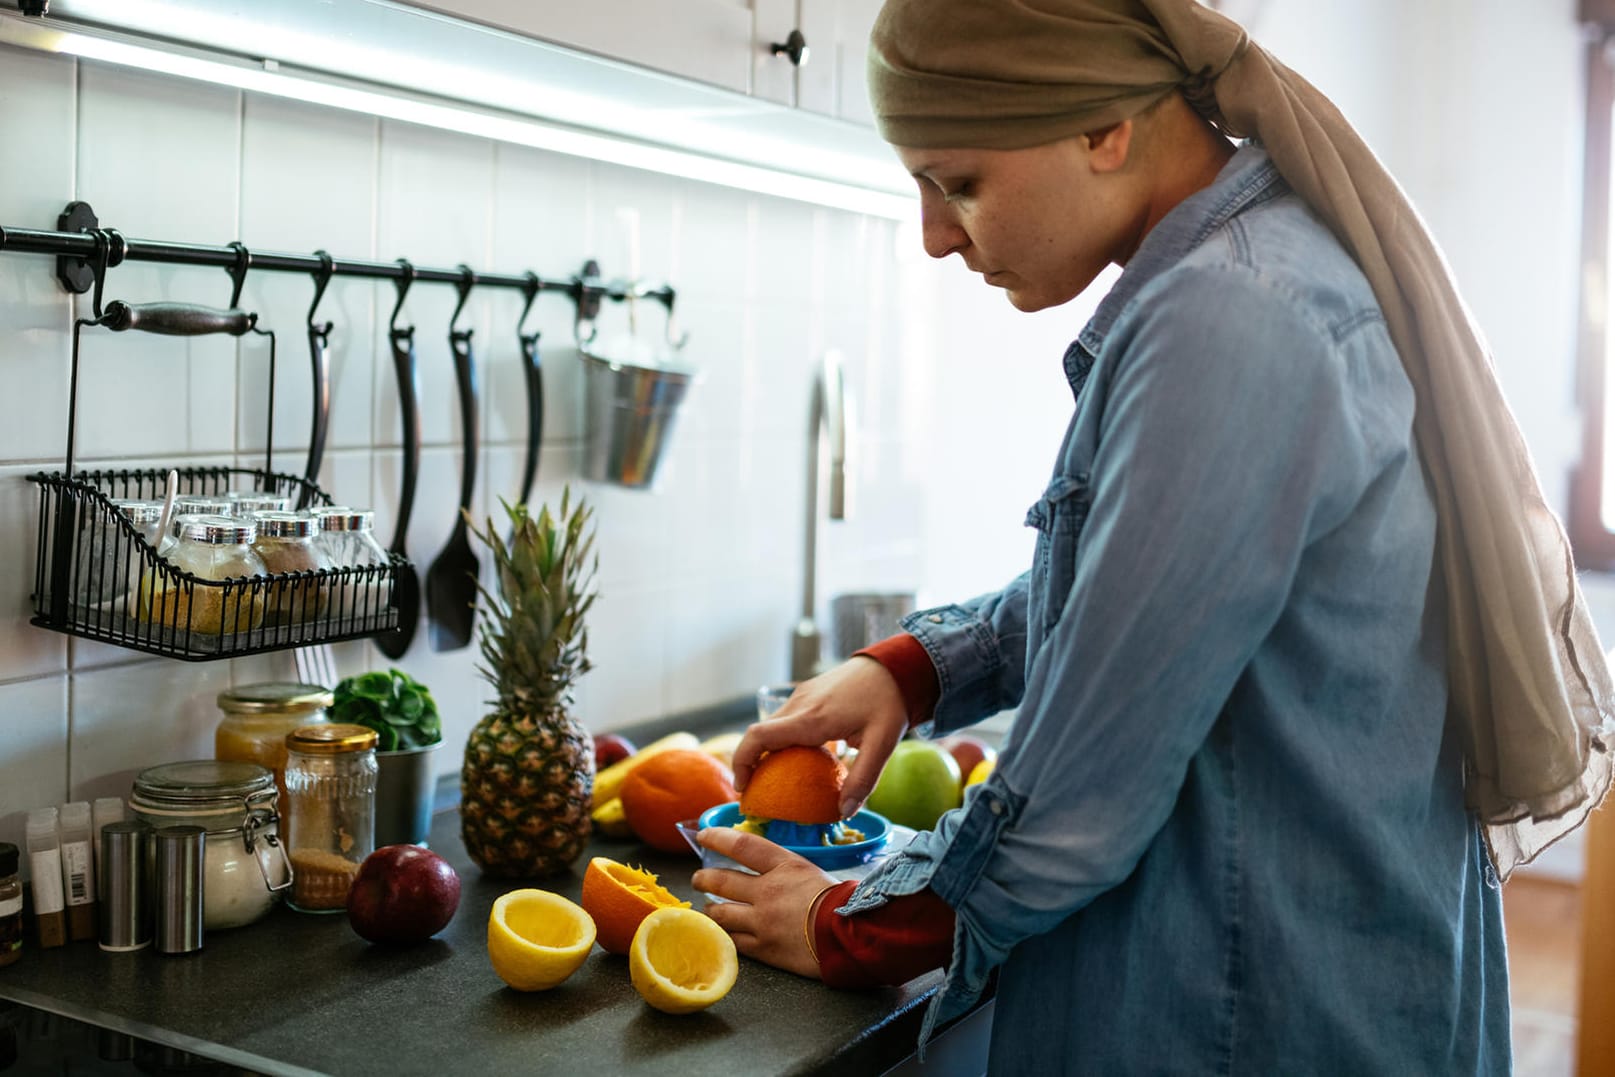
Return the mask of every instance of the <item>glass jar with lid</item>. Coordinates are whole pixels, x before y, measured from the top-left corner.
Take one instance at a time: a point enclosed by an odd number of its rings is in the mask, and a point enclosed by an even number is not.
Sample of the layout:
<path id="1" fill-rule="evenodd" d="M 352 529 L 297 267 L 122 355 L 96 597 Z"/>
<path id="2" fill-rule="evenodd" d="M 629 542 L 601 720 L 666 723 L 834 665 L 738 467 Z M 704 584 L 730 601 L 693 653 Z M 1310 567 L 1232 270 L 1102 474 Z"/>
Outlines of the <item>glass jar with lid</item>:
<path id="1" fill-rule="evenodd" d="M 112 499 L 111 504 L 117 515 L 95 514 L 82 532 L 78 557 L 79 573 L 79 600 L 92 607 L 108 603 L 118 612 L 133 612 L 134 603 L 128 601 L 130 594 L 138 592 L 144 558 L 141 549 L 118 523 L 118 516 L 127 521 L 154 550 L 160 543 L 159 531 L 163 504 L 159 501 L 134 499 Z"/>
<path id="2" fill-rule="evenodd" d="M 141 607 L 150 620 L 182 630 L 212 634 L 247 631 L 262 625 L 265 605 L 265 586 L 263 562 L 251 547 L 258 533 L 253 521 L 213 515 L 187 515 L 176 518 L 157 552 L 171 567 L 209 581 L 237 581 L 228 586 L 213 586 L 184 579 L 170 573 L 154 573 L 142 582 Z"/>
<path id="3" fill-rule="evenodd" d="M 292 885 L 292 870 L 279 834 L 279 795 L 271 771 L 260 765 L 238 761 L 197 760 L 159 765 L 138 773 L 129 802 L 133 817 L 151 827 L 198 826 L 205 828 L 203 876 L 204 929 L 208 931 L 238 927 L 257 921 L 269 912 L 282 892 Z"/>
<path id="4" fill-rule="evenodd" d="M 326 721 L 326 710 L 334 700 L 331 690 L 321 686 L 297 683 L 263 683 L 232 687 L 219 693 L 215 700 L 223 715 L 215 731 L 215 758 L 255 763 L 272 770 L 279 793 L 279 804 L 289 803 L 284 779 L 287 758 L 286 735 L 299 727 Z"/>
<path id="5" fill-rule="evenodd" d="M 269 511 L 289 511 L 292 507 L 292 499 L 288 496 L 265 491 L 233 490 L 225 492 L 225 499 L 230 505 L 231 515 L 248 517 L 255 513 Z"/>
<path id="6" fill-rule="evenodd" d="M 303 726 L 287 735 L 288 847 L 295 877 L 288 904 L 306 912 L 333 912 L 345 909 L 348 892 L 362 862 L 373 851 L 377 733 L 366 727 L 342 722 Z"/>
<path id="7" fill-rule="evenodd" d="M 253 513 L 251 518 L 258 530 L 253 546 L 268 573 L 275 575 L 312 572 L 331 567 L 328 559 L 316 544 L 318 526 L 311 514 L 304 512 L 270 510 Z M 275 581 L 270 587 L 265 610 L 266 622 L 273 625 L 306 623 L 314 620 L 323 609 L 322 582 L 312 576 L 300 579 Z"/>
<path id="8" fill-rule="evenodd" d="M 360 569 L 389 565 L 391 557 L 373 533 L 374 511 L 334 505 L 313 510 L 319 529 L 317 543 L 334 569 Z M 345 580 L 331 592 L 329 606 L 334 617 L 373 616 L 387 604 L 387 576 L 379 574 L 357 574 Z"/>
<path id="9" fill-rule="evenodd" d="M 233 514 L 233 506 L 229 499 L 221 495 L 191 494 L 181 494 L 176 497 L 173 510 L 174 515 L 221 515 L 228 516 Z"/>

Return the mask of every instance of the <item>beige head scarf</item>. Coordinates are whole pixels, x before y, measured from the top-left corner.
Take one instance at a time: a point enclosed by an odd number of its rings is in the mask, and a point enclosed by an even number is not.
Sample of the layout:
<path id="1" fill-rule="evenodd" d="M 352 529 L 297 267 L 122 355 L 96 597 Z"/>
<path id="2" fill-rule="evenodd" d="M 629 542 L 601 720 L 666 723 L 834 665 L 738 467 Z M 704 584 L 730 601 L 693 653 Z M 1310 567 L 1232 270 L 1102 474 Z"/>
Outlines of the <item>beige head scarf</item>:
<path id="1" fill-rule="evenodd" d="M 1610 784 L 1609 733 L 1615 729 L 1610 672 L 1577 582 L 1567 539 L 1540 491 L 1524 440 L 1503 398 L 1486 349 L 1436 245 L 1401 190 L 1334 106 L 1312 86 L 1250 41 L 1239 25 L 1192 0 L 888 0 L 874 27 L 869 58 L 870 92 L 883 138 L 895 145 L 913 148 L 1025 148 L 1080 134 L 1132 116 L 1174 89 L 1230 136 L 1259 138 L 1285 180 L 1325 219 L 1359 263 L 1373 287 L 1417 396 L 1415 430 L 1438 510 L 1438 559 L 1448 595 L 1450 708 L 1468 738 L 1467 796 L 1485 826 L 1494 864 L 1502 877 L 1582 822 Z"/>

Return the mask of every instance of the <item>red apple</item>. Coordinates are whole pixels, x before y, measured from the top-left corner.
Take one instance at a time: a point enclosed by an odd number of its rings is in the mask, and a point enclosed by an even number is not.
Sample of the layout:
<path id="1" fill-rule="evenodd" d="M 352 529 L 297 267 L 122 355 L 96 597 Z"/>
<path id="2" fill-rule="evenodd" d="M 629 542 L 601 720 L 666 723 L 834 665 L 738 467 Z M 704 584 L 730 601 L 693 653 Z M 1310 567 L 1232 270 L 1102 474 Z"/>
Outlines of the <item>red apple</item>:
<path id="1" fill-rule="evenodd" d="M 603 733 L 593 737 L 595 751 L 597 772 L 623 759 L 633 755 L 637 750 L 633 743 L 621 735 L 610 733 Z"/>
<path id="2" fill-rule="evenodd" d="M 378 848 L 363 861 L 350 889 L 347 901 L 348 920 L 359 936 L 376 943 L 402 944 L 425 941 L 447 925 L 457 910 L 461 888 L 459 876 L 445 859 L 425 848 L 407 843 Z"/>
<path id="3" fill-rule="evenodd" d="M 937 743 L 948 750 L 958 764 L 961 774 L 967 777 L 972 773 L 978 763 L 985 761 L 995 762 L 998 754 L 995 748 L 979 737 L 969 734 L 955 734 L 944 738 Z"/>

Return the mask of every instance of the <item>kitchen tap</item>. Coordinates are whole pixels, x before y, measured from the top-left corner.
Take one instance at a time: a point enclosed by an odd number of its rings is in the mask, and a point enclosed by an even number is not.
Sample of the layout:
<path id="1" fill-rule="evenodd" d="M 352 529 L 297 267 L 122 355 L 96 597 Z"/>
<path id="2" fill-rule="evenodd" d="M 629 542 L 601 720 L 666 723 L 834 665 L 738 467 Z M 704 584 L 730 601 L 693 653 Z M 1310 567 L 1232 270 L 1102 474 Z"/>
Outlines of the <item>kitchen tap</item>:
<path id="1" fill-rule="evenodd" d="M 792 634 L 790 680 L 796 683 L 814 676 L 821 656 L 822 637 L 816 622 L 815 594 L 817 522 L 819 507 L 819 467 L 821 451 L 827 441 L 829 466 L 828 519 L 845 520 L 846 509 L 847 431 L 845 391 L 839 351 L 831 350 L 825 353 L 813 385 L 808 436 L 805 530 L 804 537 L 804 591 L 800 617 Z"/>

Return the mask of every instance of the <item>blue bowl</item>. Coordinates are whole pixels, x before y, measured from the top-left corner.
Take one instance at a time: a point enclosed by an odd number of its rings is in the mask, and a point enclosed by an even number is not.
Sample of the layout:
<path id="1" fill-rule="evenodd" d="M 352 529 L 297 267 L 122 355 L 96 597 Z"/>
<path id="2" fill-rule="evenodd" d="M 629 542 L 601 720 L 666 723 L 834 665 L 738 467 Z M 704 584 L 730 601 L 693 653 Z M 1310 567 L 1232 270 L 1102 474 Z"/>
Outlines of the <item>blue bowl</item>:
<path id="1" fill-rule="evenodd" d="M 785 848 L 802 856 L 825 870 L 833 870 L 851 867 L 868 862 L 878 856 L 887 844 L 891 835 L 891 824 L 882 816 L 866 809 L 854 814 L 847 822 L 851 827 L 865 833 L 865 839 L 859 842 L 839 845 L 806 844 L 800 845 L 778 842 Z M 744 820 L 737 802 L 729 802 L 709 809 L 698 819 L 698 828 L 702 829 L 712 826 L 732 827 Z"/>

